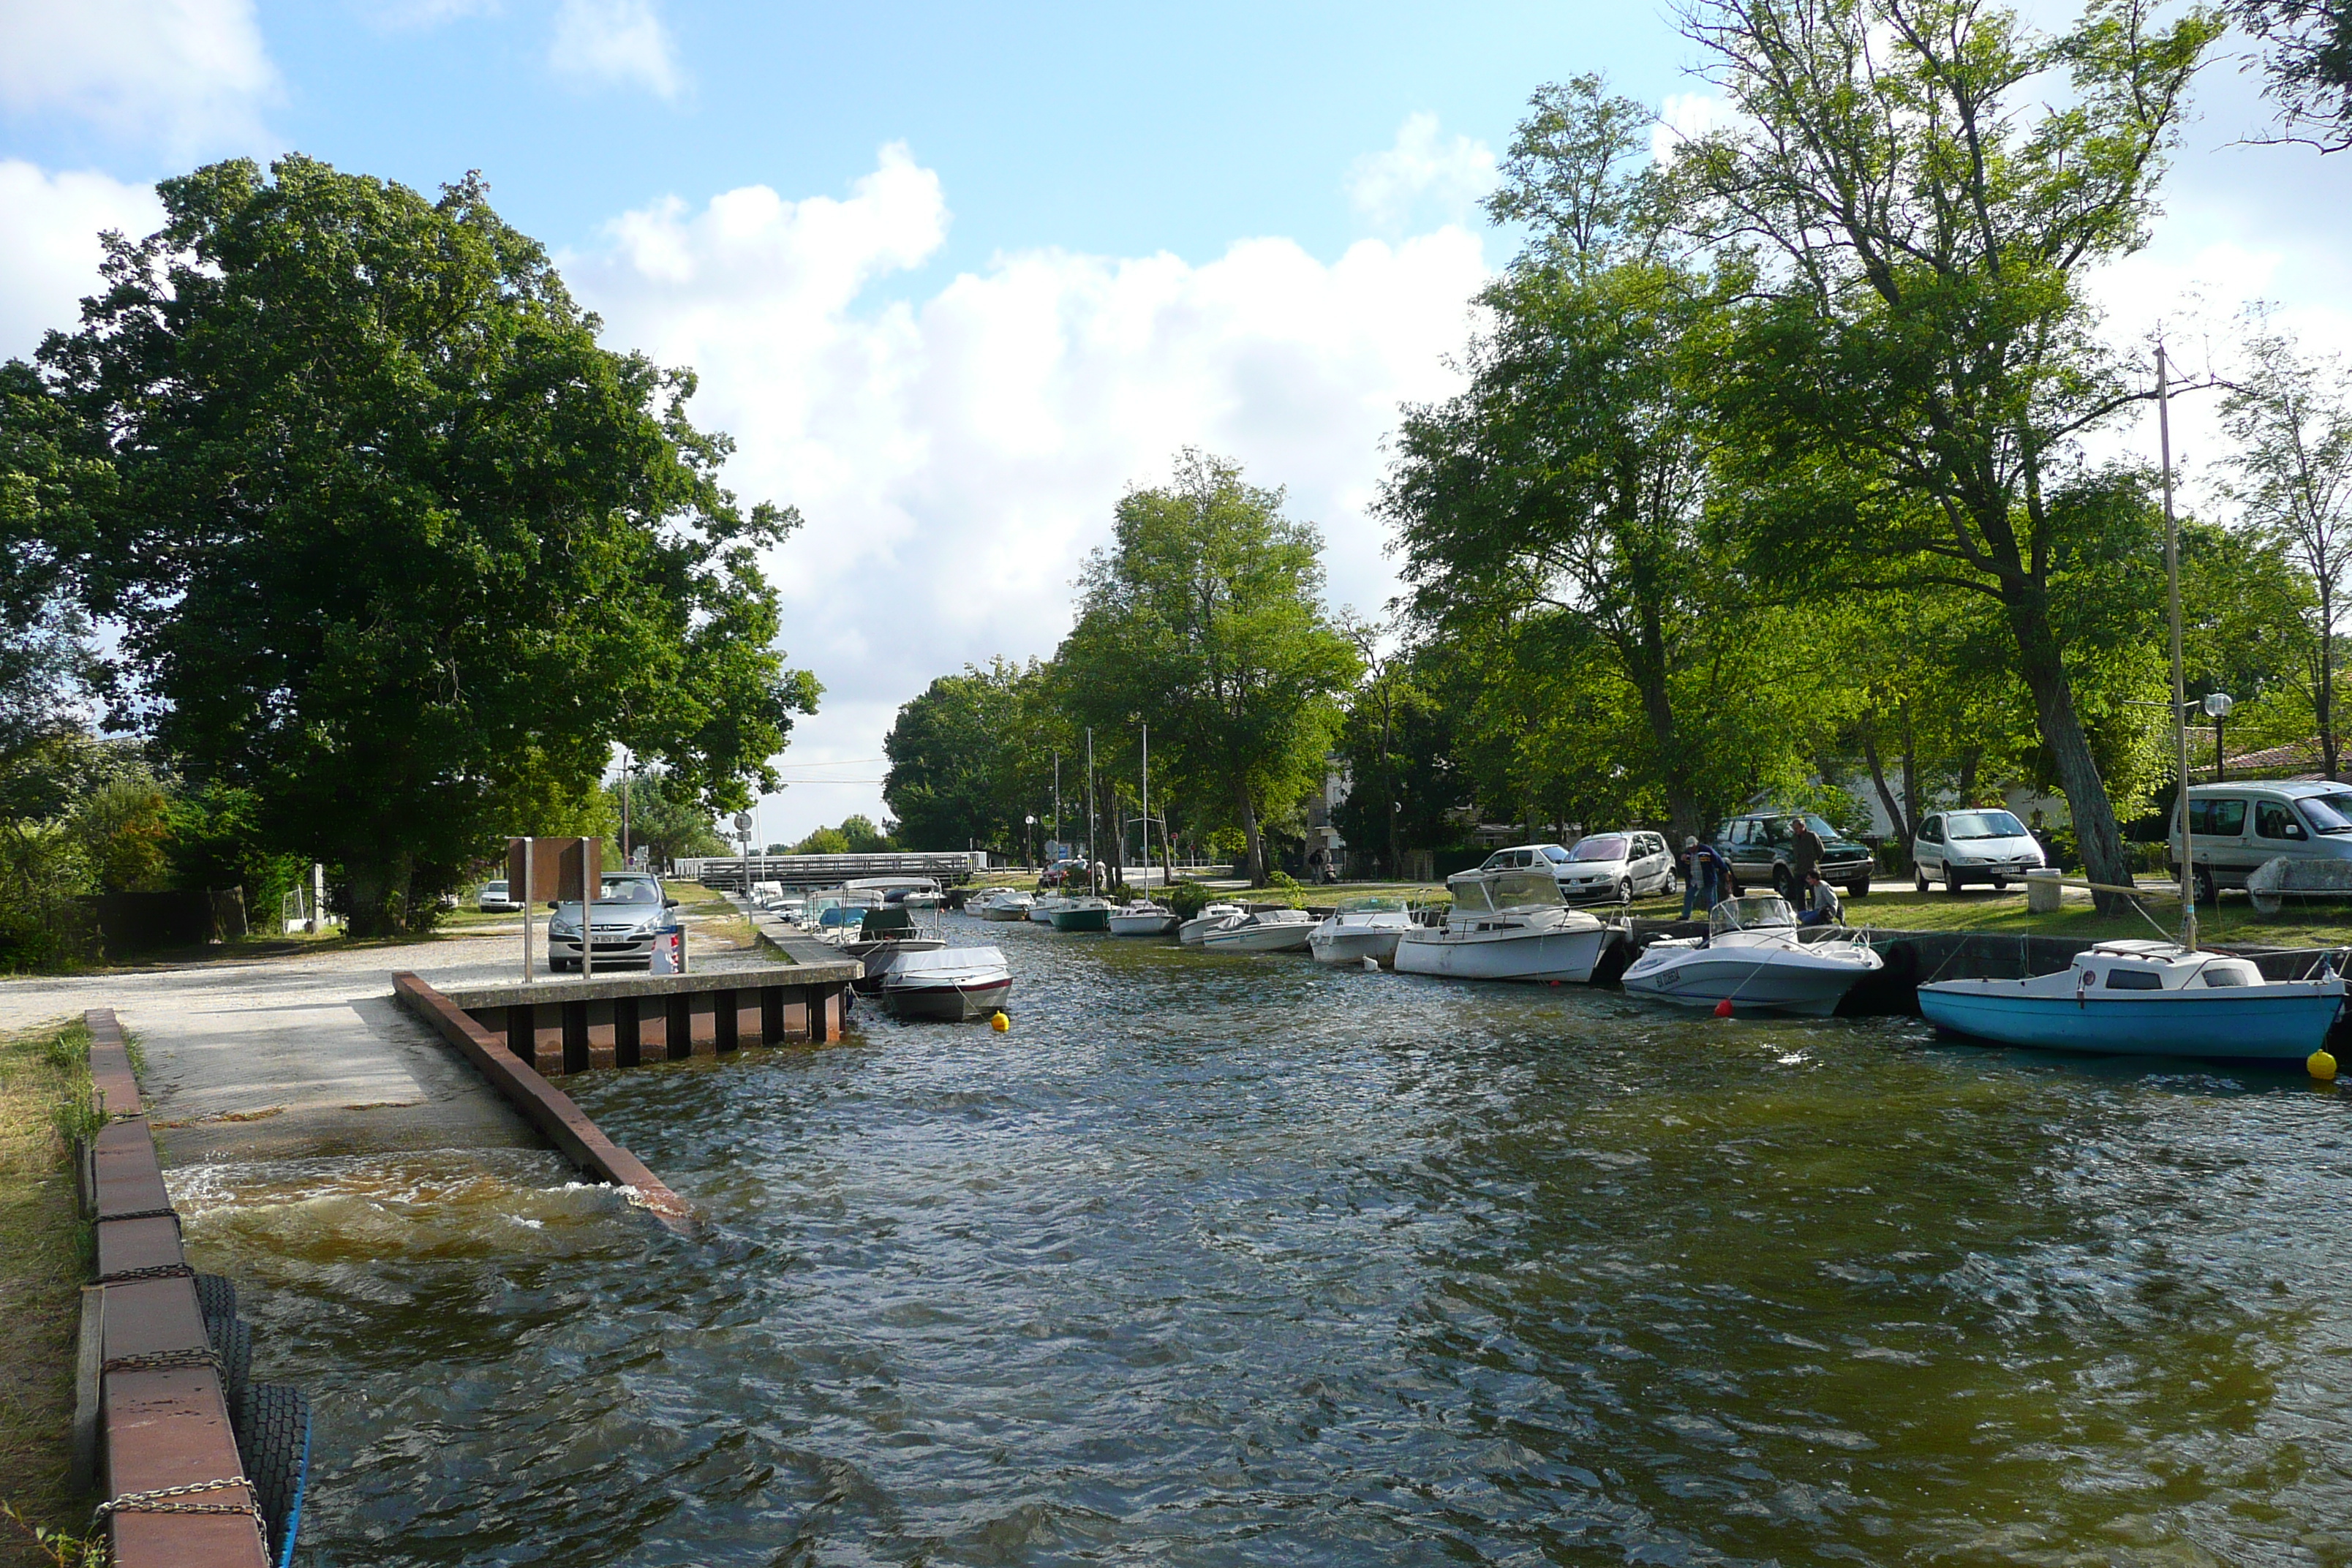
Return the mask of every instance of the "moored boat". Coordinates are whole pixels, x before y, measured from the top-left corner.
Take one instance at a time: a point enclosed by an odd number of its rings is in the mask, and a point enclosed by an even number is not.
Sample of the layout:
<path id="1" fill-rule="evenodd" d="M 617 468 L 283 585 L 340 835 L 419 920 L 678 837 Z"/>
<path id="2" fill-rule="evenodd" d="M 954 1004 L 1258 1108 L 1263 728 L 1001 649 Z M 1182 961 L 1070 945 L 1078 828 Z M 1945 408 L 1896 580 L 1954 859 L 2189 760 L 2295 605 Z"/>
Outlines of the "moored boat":
<path id="1" fill-rule="evenodd" d="M 1026 918 L 1030 922 L 1051 926 L 1054 912 L 1067 906 L 1072 901 L 1061 893 L 1050 893 L 1034 898 L 1026 911 Z"/>
<path id="2" fill-rule="evenodd" d="M 884 979 L 907 955 L 940 950 L 946 946 L 944 940 L 919 929 L 910 911 L 898 906 L 866 910 L 856 938 L 842 943 L 843 952 L 863 964 L 862 975 L 852 984 L 855 990 L 871 995 L 881 990 Z"/>
<path id="3" fill-rule="evenodd" d="M 1917 987 L 1921 1013 L 1940 1028 L 1996 1043 L 2100 1054 L 2250 1060 L 2300 1059 L 2320 1048 L 2344 1005 L 2347 984 L 2327 966 L 2309 980 L 2268 981 L 2248 959 L 2151 940 L 2104 942 L 2075 956 L 2068 969 L 2023 980 L 1958 980 L 1927 983 Z"/>
<path id="4" fill-rule="evenodd" d="M 1001 1009 L 1013 984 L 1002 951 L 994 947 L 957 948 L 906 953 L 884 977 L 880 993 L 883 1005 L 892 1016 L 960 1022 L 987 1016 Z"/>
<path id="5" fill-rule="evenodd" d="M 1005 889 L 995 892 L 970 906 L 982 921 L 1001 922 L 1019 921 L 1027 919 L 1034 900 L 1031 893 L 1016 889 Z"/>
<path id="6" fill-rule="evenodd" d="M 1588 982 L 1615 930 L 1585 912 L 1565 908 L 1556 879 L 1547 868 L 1460 873 L 1447 880 L 1453 901 L 1440 923 L 1401 931 L 1392 965 L 1399 972 L 1455 978 L 1573 983 Z"/>
<path id="7" fill-rule="evenodd" d="M 1208 950 L 1221 952 L 1269 952 L 1306 949 L 1316 925 L 1314 918 L 1300 909 L 1276 909 L 1255 911 L 1206 931 L 1202 945 Z"/>
<path id="8" fill-rule="evenodd" d="M 1181 944 L 1199 947 L 1210 931 L 1245 918 L 1247 911 L 1238 905 L 1227 902 L 1213 902 L 1203 906 L 1198 915 L 1179 923 L 1177 932 Z"/>
<path id="9" fill-rule="evenodd" d="M 1050 921 L 1055 931 L 1107 931 L 1114 906 L 1100 898 L 1083 897 L 1064 901 L 1063 906 L 1051 911 Z"/>
<path id="10" fill-rule="evenodd" d="M 1661 940 L 1650 945 L 1627 968 L 1621 981 L 1627 992 L 1681 1005 L 1713 1008 L 1728 1000 L 1735 1012 L 1773 1012 L 1827 1016 L 1854 984 L 1884 966 L 1884 960 L 1856 936 L 1842 935 L 1804 942 L 1788 901 L 1773 895 L 1749 895 L 1720 902 L 1710 912 L 1707 937 Z"/>
<path id="11" fill-rule="evenodd" d="M 1172 910 L 1146 900 L 1137 900 L 1121 906 L 1110 914 L 1108 924 L 1111 934 L 1124 936 L 1152 936 L 1164 935 L 1175 931 L 1179 920 Z"/>
<path id="12" fill-rule="evenodd" d="M 1417 923 L 1402 899 L 1368 896 L 1345 902 L 1310 933 L 1308 947 L 1317 962 L 1337 965 L 1360 964 L 1367 958 L 1382 964 L 1392 964 L 1400 937 Z"/>

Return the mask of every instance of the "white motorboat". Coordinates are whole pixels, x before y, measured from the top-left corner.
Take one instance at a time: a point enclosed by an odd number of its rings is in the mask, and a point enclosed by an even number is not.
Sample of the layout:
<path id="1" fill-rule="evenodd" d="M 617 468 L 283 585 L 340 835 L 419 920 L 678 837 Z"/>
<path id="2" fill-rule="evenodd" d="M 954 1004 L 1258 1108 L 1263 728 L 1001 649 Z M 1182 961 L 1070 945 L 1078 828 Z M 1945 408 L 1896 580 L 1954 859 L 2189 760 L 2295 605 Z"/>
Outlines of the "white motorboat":
<path id="1" fill-rule="evenodd" d="M 927 1018 L 959 1022 L 989 1016 L 1001 1009 L 1013 983 L 1003 952 L 995 947 L 958 948 L 903 953 L 883 977 L 880 992 L 883 1005 L 893 1016 Z"/>
<path id="2" fill-rule="evenodd" d="M 863 964 L 862 975 L 852 983 L 854 990 L 871 995 L 881 990 L 884 977 L 909 954 L 943 950 L 946 942 L 933 931 L 925 931 L 917 925 L 912 912 L 902 907 L 886 907 L 866 910 L 856 936 L 840 943 L 845 953 Z"/>
<path id="3" fill-rule="evenodd" d="M 1050 927 L 1053 923 L 1053 915 L 1055 910 L 1067 907 L 1072 900 L 1059 893 L 1049 893 L 1034 899 L 1026 912 L 1027 921 Z"/>
<path id="4" fill-rule="evenodd" d="M 1007 889 L 997 891 L 970 907 L 983 921 L 1002 922 L 1020 921 L 1027 919 L 1034 900 L 1029 892 L 1016 889 Z"/>
<path id="5" fill-rule="evenodd" d="M 1172 910 L 1146 900 L 1138 900 L 1124 904 L 1111 913 L 1108 920 L 1108 929 L 1114 936 L 1161 936 L 1173 931 L 1180 921 Z"/>
<path id="6" fill-rule="evenodd" d="M 1392 963 L 1397 972 L 1470 979 L 1587 983 L 1617 929 L 1563 904 L 1558 883 L 1548 868 L 1465 872 L 1447 879 L 1454 901 L 1439 925 L 1412 927 L 1400 931 Z"/>
<path id="7" fill-rule="evenodd" d="M 1239 906 L 1229 902 L 1213 902 L 1203 906 L 1199 914 L 1181 923 L 1176 930 L 1181 943 L 1189 946 L 1202 945 L 1207 933 L 1246 917 L 1246 911 Z"/>
<path id="8" fill-rule="evenodd" d="M 1368 959 L 1382 964 L 1392 964 L 1400 938 L 1417 922 L 1402 899 L 1369 897 L 1343 902 L 1334 914 L 1318 925 L 1309 937 L 1309 949 L 1317 962 L 1337 965 L 1359 965 Z"/>
<path id="9" fill-rule="evenodd" d="M 1787 901 L 1774 895 L 1749 895 L 1718 903 L 1710 912 L 1707 937 L 1661 940 L 1649 946 L 1625 971 L 1622 983 L 1628 992 L 1682 1005 L 1715 1008 L 1727 1000 L 1735 1011 L 1828 1016 L 1853 985 L 1884 967 L 1884 961 L 1855 933 L 1838 933 L 1812 942 L 1802 942 L 1794 914 Z"/>
<path id="10" fill-rule="evenodd" d="M 2022 980 L 1960 980 L 1927 983 L 1917 987 L 1921 1013 L 1940 1028 L 1999 1043 L 2102 1054 L 2252 1060 L 2303 1058 L 2320 1048 L 2344 1005 L 2347 984 L 2326 963 L 2311 979 L 2271 982 L 2247 959 L 2154 940 L 2104 942 L 2075 956 L 2068 969 Z"/>
<path id="11" fill-rule="evenodd" d="M 1317 923 L 1304 910 L 1276 909 L 1253 912 L 1205 932 L 1202 945 L 1210 951 L 1263 952 L 1306 949 Z"/>

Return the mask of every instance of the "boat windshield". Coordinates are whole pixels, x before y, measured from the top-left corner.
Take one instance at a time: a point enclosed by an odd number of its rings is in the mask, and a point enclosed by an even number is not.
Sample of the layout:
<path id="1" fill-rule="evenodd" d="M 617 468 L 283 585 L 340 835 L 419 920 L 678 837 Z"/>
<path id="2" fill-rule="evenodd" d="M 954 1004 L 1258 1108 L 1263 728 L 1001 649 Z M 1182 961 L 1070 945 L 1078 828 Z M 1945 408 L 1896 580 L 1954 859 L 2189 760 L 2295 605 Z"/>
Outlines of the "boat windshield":
<path id="1" fill-rule="evenodd" d="M 2005 810 L 1986 811 L 1955 813 L 1948 818 L 1948 832 L 1950 839 L 1962 840 L 2023 837 L 2028 832 L 2019 819 Z"/>
<path id="2" fill-rule="evenodd" d="M 1796 922 L 1792 910 L 1784 899 L 1769 895 L 1748 895 L 1718 903 L 1709 913 L 1710 936 L 1735 931 L 1750 931 L 1793 928 Z"/>
<path id="3" fill-rule="evenodd" d="M 1391 895 L 1364 895 L 1342 900 L 1337 907 L 1337 912 L 1343 915 L 1391 912 L 1402 912 L 1407 910 L 1407 903 L 1402 898 Z"/>
<path id="4" fill-rule="evenodd" d="M 1563 902 L 1556 879 L 1549 870 L 1512 870 L 1491 875 L 1482 879 L 1491 909 L 1498 911 L 1516 910 L 1560 906 Z"/>
<path id="5" fill-rule="evenodd" d="M 1624 835 L 1604 834 L 1589 837 L 1580 840 L 1571 852 L 1571 858 L 1576 861 L 1617 861 L 1626 858 L 1628 842 Z"/>
<path id="6" fill-rule="evenodd" d="M 2339 835 L 2352 832 L 2352 795 L 2339 794 L 2308 797 L 2299 803 L 2303 813 L 2315 832 L 2322 835 Z"/>

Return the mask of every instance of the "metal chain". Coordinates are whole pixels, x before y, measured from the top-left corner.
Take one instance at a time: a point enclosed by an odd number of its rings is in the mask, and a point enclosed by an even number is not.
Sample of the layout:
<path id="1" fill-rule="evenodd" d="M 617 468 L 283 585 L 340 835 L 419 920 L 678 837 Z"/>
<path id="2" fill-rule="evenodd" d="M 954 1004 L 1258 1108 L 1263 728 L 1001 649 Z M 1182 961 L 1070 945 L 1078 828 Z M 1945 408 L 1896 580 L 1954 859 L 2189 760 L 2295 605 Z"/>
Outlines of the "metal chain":
<path id="1" fill-rule="evenodd" d="M 143 1279 L 169 1278 L 193 1278 L 194 1271 L 190 1264 L 181 1263 L 152 1266 L 117 1271 L 99 1276 L 95 1283 L 101 1284 L 128 1282 Z"/>
<path id="2" fill-rule="evenodd" d="M 268 1531 L 267 1520 L 254 1500 L 255 1489 L 252 1483 L 241 1476 L 120 1495 L 101 1502 L 92 1515 L 91 1530 L 100 1528 L 110 1515 L 121 1512 L 205 1514 L 220 1515 L 243 1514 L 252 1519 L 262 1536 L 266 1553 Z M 172 1500 L 202 1493 L 240 1488 L 248 1493 L 245 1503 L 190 1503 Z"/>
<path id="3" fill-rule="evenodd" d="M 209 1347 L 154 1352 L 108 1359 L 102 1363 L 101 1373 L 163 1370 L 184 1367 L 208 1367 L 218 1373 L 223 1371 L 219 1359 Z"/>

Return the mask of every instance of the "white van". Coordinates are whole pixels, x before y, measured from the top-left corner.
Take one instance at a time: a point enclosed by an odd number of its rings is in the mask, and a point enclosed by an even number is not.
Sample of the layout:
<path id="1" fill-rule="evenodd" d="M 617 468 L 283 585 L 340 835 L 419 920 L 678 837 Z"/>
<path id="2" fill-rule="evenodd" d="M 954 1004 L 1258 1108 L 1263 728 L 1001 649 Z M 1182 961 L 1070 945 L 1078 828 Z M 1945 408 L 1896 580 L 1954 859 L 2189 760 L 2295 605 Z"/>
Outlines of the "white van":
<path id="1" fill-rule="evenodd" d="M 1958 893 L 1968 881 L 1986 881 L 1998 890 L 2046 863 L 2040 844 L 2012 813 L 1999 807 L 1935 812 L 1920 821 L 1913 845 L 1915 888 L 1926 893 L 1931 879 L 1942 879 L 1948 892 Z"/>
<path id="2" fill-rule="evenodd" d="M 2243 888 L 2252 870 L 2274 858 L 2352 861 L 2352 785 L 2328 781 L 2256 781 L 2192 785 L 2189 792 L 2189 827 L 2193 837 L 2198 897 L 2210 900 L 2218 888 Z M 2181 855 L 2178 814 L 2174 814 L 2168 836 L 2168 860 L 2177 877 Z"/>

